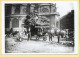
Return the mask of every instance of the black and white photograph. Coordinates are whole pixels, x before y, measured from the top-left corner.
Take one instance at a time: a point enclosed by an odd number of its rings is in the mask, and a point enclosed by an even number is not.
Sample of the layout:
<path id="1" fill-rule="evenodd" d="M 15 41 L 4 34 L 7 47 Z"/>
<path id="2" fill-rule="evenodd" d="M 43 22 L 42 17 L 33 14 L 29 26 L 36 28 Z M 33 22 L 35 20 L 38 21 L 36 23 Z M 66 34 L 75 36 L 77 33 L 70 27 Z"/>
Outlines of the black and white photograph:
<path id="1" fill-rule="evenodd" d="M 4 2 L 2 5 L 2 27 L 3 25 L 2 30 L 2 42 L 3 54 L 77 54 L 78 50 L 78 11 L 77 2 L 56 2 L 52 1 L 54 2 Z"/>

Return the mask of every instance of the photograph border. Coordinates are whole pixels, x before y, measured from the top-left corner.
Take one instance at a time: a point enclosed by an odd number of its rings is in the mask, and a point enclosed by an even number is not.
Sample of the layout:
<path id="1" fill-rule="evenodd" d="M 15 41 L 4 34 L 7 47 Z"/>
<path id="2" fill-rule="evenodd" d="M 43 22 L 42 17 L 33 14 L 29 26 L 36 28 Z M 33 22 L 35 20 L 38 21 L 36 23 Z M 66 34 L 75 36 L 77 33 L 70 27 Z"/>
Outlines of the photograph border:
<path id="1" fill-rule="evenodd" d="M 27 1 L 25 2 L 2 2 L 2 54 L 8 55 L 9 54 L 23 54 L 24 55 L 31 54 L 29 55 L 33 54 L 31 55 L 36 54 L 46 54 L 44 55 L 51 54 L 78 54 L 78 35 L 79 37 L 78 32 L 78 2 L 74 1 L 55 1 L 54 4 L 56 2 L 65 2 L 72 3 L 70 2 L 75 3 L 74 8 L 75 8 L 74 13 L 74 37 L 75 41 L 74 42 L 75 44 L 74 49 L 74 53 L 5 53 L 5 23 L 4 25 L 5 21 L 5 6 L 4 8 L 5 3 L 10 3 L 8 4 L 13 3 L 53 3 L 52 1 L 37 1 L 39 2 L 35 1 Z"/>

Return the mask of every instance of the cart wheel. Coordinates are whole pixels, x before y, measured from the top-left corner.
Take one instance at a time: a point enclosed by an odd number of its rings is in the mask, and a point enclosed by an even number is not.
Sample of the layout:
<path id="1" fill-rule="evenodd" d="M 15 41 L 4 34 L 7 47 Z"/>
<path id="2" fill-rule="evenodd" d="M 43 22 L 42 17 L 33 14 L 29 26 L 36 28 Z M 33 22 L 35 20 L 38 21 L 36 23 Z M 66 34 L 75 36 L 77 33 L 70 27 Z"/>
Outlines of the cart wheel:
<path id="1" fill-rule="evenodd" d="M 16 39 L 18 40 L 16 41 L 20 41 L 20 42 L 24 40 L 20 37 Z"/>
<path id="2" fill-rule="evenodd" d="M 39 37 L 36 39 L 39 40 Z"/>
<path id="3" fill-rule="evenodd" d="M 23 41 L 22 37 L 21 39 L 20 37 L 20 42 Z"/>
<path id="4" fill-rule="evenodd" d="M 48 39 L 45 37 L 43 37 L 43 40 L 46 41 Z"/>
<path id="5" fill-rule="evenodd" d="M 36 36 L 36 40 L 39 40 L 39 38 L 40 37 Z"/>

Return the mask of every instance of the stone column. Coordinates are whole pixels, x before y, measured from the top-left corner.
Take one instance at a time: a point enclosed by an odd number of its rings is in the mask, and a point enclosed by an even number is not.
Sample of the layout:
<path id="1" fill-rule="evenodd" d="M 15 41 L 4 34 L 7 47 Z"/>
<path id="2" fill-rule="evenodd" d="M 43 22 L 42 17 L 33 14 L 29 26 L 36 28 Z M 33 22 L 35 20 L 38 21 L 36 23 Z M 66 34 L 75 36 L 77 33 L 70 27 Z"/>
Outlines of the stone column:
<path id="1" fill-rule="evenodd" d="M 61 27 L 60 22 L 60 16 L 59 18 L 58 25 L 60 30 L 61 28 L 60 25 Z"/>
<path id="2" fill-rule="evenodd" d="M 12 26 L 12 22 L 13 18 L 10 18 L 10 22 L 9 27 L 11 30 Z"/>
<path id="3" fill-rule="evenodd" d="M 12 5 L 11 14 L 14 14 L 15 12 L 15 7 L 16 6 Z"/>
<path id="4" fill-rule="evenodd" d="M 34 13 L 34 9 L 35 5 L 31 5 L 30 10 L 30 12 Z"/>
<path id="5" fill-rule="evenodd" d="M 50 18 L 50 23 L 51 27 L 55 27 L 55 15 L 51 15 Z"/>
<path id="6" fill-rule="evenodd" d="M 56 22 L 57 16 L 55 16 L 55 29 L 56 27 Z"/>
<path id="7" fill-rule="evenodd" d="M 21 29 L 22 21 L 20 16 L 18 17 L 19 21 L 19 31 L 21 31 L 22 27 Z"/>

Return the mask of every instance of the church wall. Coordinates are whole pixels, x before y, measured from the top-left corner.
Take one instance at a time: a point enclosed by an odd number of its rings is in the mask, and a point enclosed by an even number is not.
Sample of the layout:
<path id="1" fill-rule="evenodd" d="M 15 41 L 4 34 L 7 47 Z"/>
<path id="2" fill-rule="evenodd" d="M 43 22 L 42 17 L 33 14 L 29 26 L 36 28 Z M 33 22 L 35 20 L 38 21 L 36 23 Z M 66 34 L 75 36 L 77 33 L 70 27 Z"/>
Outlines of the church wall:
<path id="1" fill-rule="evenodd" d="M 26 5 L 25 4 L 23 5 L 24 4 L 16 5 L 14 4 L 14 5 L 12 5 L 12 7 L 11 7 L 12 9 L 11 9 L 11 14 L 12 16 L 10 16 L 11 17 L 10 26 L 9 28 L 13 28 L 14 31 L 21 31 L 22 30 L 22 24 L 23 24 L 23 21 L 27 15 L 31 12 L 35 14 L 34 10 L 35 11 L 35 4 L 26 4 Z M 45 4 L 44 5 L 39 5 L 39 7 L 36 8 L 38 9 L 38 14 L 39 16 L 45 16 L 46 18 L 50 20 L 50 24 L 51 24 L 51 26 L 54 26 L 55 27 L 55 13 L 54 12 L 56 12 L 56 6 L 54 5 L 54 6 L 51 6 L 50 4 L 47 4 L 45 5 Z M 18 10 L 20 10 L 18 11 Z M 19 7 L 18 6 L 19 6 Z M 18 7 L 18 8 L 17 7 Z"/>

